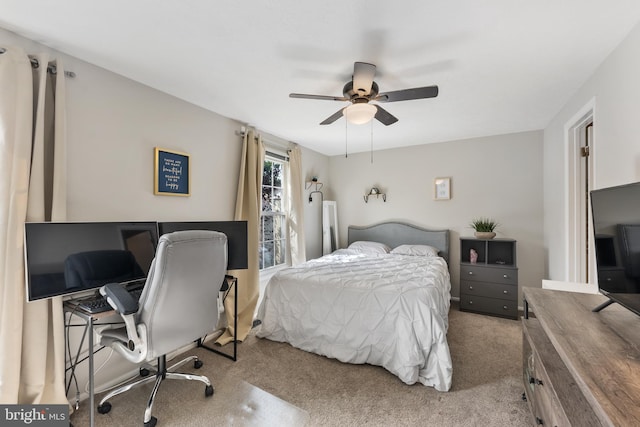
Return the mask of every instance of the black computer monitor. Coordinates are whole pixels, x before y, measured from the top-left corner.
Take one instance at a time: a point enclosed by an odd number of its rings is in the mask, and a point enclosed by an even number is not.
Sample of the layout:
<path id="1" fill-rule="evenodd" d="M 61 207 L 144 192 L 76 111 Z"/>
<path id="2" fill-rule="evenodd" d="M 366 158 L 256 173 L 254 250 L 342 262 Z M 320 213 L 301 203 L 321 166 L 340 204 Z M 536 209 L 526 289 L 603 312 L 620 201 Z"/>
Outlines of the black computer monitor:
<path id="1" fill-rule="evenodd" d="M 597 274 L 599 291 L 610 299 L 596 310 L 600 310 L 612 302 L 616 302 L 640 316 L 640 182 L 599 189 L 591 191 L 590 196 L 592 211 Z"/>
<path id="2" fill-rule="evenodd" d="M 157 222 L 34 222 L 25 224 L 25 266 L 27 299 L 31 301 L 56 296 L 63 296 L 96 289 L 107 283 L 133 281 L 145 278 L 155 255 L 158 239 Z"/>
<path id="3" fill-rule="evenodd" d="M 228 256 L 228 270 L 248 269 L 247 234 L 247 221 L 179 221 L 177 222 L 159 222 L 158 227 L 160 235 L 176 231 L 193 230 L 203 230 L 218 231 L 223 233 L 227 236 Z"/>

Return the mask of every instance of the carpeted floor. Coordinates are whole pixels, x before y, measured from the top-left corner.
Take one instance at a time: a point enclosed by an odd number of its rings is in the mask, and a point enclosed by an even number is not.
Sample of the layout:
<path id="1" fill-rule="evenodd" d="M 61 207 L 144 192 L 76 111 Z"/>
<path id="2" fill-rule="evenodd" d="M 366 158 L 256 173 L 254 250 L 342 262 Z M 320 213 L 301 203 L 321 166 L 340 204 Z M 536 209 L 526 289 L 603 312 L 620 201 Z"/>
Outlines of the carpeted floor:
<path id="1" fill-rule="evenodd" d="M 234 362 L 203 349 L 192 350 L 188 354 L 198 354 L 205 366 L 197 372 L 209 376 L 216 390 L 214 397 L 204 398 L 204 385 L 195 382 L 169 381 L 163 383 L 155 403 L 154 414 L 158 419 L 158 426 L 203 426 L 226 425 L 242 426 L 257 425 L 261 427 L 269 423 L 221 416 L 230 404 L 225 400 L 244 381 L 308 412 L 308 426 L 525 426 L 534 425 L 527 404 L 521 397 L 523 392 L 522 375 L 521 322 L 460 312 L 455 304 L 451 310 L 448 337 L 454 367 L 452 389 L 444 393 L 418 384 L 406 385 L 382 368 L 366 365 L 350 365 L 302 351 L 285 344 L 258 339 L 253 334 L 238 346 L 238 361 Z M 151 389 L 148 385 L 112 399 L 113 408 L 109 414 L 96 416 L 96 426 L 124 426 L 141 425 L 144 408 Z M 75 427 L 89 426 L 87 402 L 70 418 Z M 192 366 L 185 366 L 183 371 L 194 371 Z M 277 421 L 271 425 L 283 426 Z"/>

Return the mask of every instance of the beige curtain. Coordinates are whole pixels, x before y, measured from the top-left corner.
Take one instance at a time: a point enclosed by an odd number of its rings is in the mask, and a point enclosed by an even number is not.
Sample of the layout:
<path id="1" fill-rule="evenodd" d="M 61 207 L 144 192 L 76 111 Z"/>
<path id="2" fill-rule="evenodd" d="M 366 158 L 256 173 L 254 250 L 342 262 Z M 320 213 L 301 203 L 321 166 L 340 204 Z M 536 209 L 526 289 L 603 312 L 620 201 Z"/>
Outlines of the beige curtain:
<path id="1" fill-rule="evenodd" d="M 32 71 L 29 57 L 19 48 L 6 46 L 0 58 L 0 313 L 0 404 L 58 404 L 67 403 L 64 391 L 64 329 L 61 299 L 57 298 L 28 303 L 25 297 L 24 246 L 23 230 L 25 221 L 63 220 L 66 216 L 66 190 L 64 90 L 64 70 L 61 63 L 57 62 L 57 78 L 47 72 L 48 57 L 44 55 L 37 58 L 40 66 Z"/>
<path id="2" fill-rule="evenodd" d="M 234 299 L 237 298 L 238 310 L 237 339 L 243 341 L 251 329 L 255 310 L 259 296 L 259 268 L 258 255 L 261 203 L 261 191 L 265 150 L 261 136 L 251 129 L 244 134 L 235 213 L 235 220 L 248 220 L 248 270 L 237 270 L 230 273 L 238 278 L 237 290 L 233 289 L 225 300 L 225 310 L 228 327 L 216 341 L 219 344 L 224 345 L 233 341 L 234 307 Z"/>
<path id="3" fill-rule="evenodd" d="M 306 261 L 306 253 L 304 235 L 303 210 L 304 212 L 303 197 L 302 156 L 300 148 L 296 145 L 289 151 L 288 174 L 288 185 L 287 212 L 289 220 L 289 238 L 291 258 L 292 265 L 296 265 Z"/>

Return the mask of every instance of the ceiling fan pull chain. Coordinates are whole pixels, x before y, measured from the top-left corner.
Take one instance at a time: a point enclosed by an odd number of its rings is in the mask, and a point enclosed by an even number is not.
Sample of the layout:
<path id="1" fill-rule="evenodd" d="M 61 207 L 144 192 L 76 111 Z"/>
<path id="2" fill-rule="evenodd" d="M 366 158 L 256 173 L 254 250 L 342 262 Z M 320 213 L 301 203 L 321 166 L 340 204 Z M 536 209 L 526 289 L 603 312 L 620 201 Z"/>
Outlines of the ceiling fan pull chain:
<path id="1" fill-rule="evenodd" d="M 370 151 L 371 151 L 370 156 L 370 161 L 372 165 L 374 163 L 373 156 L 374 156 L 373 151 L 373 120 L 371 120 L 370 123 L 371 123 L 370 134 L 370 142 L 371 146 Z"/>
<path id="2" fill-rule="evenodd" d="M 345 158 L 348 158 L 348 120 L 345 120 Z"/>

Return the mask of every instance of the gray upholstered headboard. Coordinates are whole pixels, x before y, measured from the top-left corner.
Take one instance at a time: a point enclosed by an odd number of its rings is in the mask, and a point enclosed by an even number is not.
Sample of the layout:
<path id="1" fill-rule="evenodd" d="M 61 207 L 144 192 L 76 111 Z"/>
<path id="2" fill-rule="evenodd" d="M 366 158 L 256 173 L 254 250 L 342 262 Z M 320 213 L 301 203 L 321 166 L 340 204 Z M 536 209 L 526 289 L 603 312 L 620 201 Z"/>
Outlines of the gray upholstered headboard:
<path id="1" fill-rule="evenodd" d="M 367 226 L 348 226 L 348 244 L 358 241 L 373 241 L 383 243 L 392 248 L 394 248 L 402 244 L 423 244 L 432 246 L 438 249 L 440 256 L 444 258 L 448 264 L 449 258 L 449 230 L 430 230 L 406 223 L 398 222 L 386 222 Z"/>

